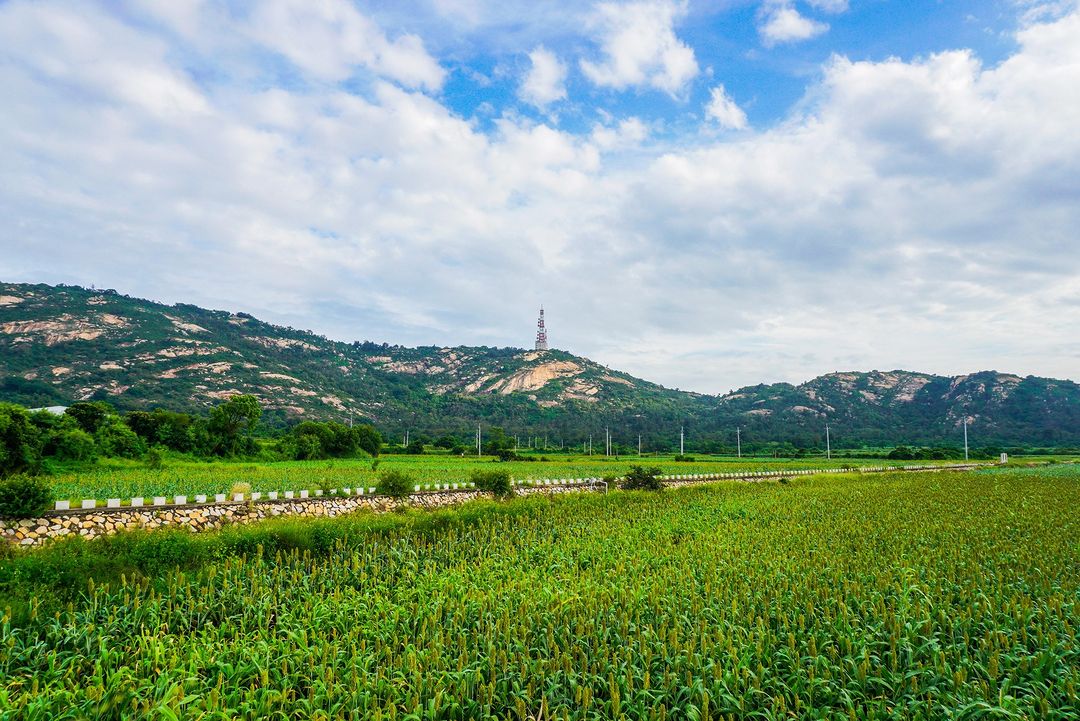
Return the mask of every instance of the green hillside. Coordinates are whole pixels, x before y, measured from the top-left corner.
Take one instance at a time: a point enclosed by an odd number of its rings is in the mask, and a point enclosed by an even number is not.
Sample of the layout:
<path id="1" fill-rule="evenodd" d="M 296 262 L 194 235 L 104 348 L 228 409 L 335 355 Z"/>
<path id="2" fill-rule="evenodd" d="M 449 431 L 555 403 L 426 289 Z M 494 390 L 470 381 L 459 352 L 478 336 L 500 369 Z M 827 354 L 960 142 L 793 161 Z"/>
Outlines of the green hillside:
<path id="1" fill-rule="evenodd" d="M 272 428 L 304 419 L 369 419 L 392 438 L 406 429 L 436 435 L 447 431 L 468 439 L 477 423 L 504 426 L 510 434 L 547 434 L 550 443 L 579 444 L 592 435 L 598 448 L 607 426 L 621 443 L 634 446 L 639 432 L 647 445 L 671 447 L 685 425 L 691 449 L 716 450 L 734 446 L 737 427 L 748 445 L 784 441 L 803 446 L 823 445 L 826 418 L 839 445 L 958 444 L 961 419 L 968 415 L 973 444 L 1080 445 L 1080 387 L 1072 382 L 987 372 L 951 378 L 902 371 L 830 374 L 797 386 L 782 384 L 749 387 L 720 397 L 671 390 L 562 351 L 535 352 L 512 348 L 464 347 L 406 347 L 370 342 L 340 343 L 306 331 L 270 325 L 248 315 L 181 304 L 169 306 L 106 291 L 67 286 L 0 284 L 0 399 L 30 406 L 66 405 L 76 400 L 104 399 L 123 410 L 157 408 L 202 412 L 235 393 L 253 393 L 264 406 L 264 419 Z"/>

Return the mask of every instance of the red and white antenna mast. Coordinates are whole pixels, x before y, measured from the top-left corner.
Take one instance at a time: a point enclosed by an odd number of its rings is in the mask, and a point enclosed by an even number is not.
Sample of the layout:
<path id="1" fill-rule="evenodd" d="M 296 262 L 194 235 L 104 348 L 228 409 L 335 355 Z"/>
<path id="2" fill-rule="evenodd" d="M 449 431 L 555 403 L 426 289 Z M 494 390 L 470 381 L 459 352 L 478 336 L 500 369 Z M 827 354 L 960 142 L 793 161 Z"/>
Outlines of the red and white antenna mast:
<path id="1" fill-rule="evenodd" d="M 544 351 L 548 350 L 548 343 L 544 317 L 544 311 L 542 305 L 539 312 L 535 350 L 540 351 Z"/>

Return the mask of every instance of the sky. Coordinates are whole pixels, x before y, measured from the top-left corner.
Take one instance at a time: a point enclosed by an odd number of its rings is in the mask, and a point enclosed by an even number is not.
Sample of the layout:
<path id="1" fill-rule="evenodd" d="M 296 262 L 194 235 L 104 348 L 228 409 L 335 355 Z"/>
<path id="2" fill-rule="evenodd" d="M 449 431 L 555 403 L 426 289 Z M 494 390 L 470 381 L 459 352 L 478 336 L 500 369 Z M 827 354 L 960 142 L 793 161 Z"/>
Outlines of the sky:
<path id="1" fill-rule="evenodd" d="M 1078 0 L 665 0 L 537 2 L 463 0 L 0 1 L 0 280 L 91 285 L 139 297 L 236 311 L 336 338 L 408 345 L 532 346 L 538 307 L 545 306 L 551 345 L 671 387 L 715 394 L 759 382 L 800 382 L 830 371 L 903 369 L 951 375 L 987 369 L 1080 380 L 1080 6 Z"/>

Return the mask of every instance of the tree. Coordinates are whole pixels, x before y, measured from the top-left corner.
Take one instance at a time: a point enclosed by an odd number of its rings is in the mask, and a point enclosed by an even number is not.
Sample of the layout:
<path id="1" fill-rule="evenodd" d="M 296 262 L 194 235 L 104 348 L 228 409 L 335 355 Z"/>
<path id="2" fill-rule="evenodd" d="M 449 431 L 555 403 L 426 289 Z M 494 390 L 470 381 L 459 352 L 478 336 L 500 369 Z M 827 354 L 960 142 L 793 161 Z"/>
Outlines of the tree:
<path id="1" fill-rule="evenodd" d="M 424 453 L 424 445 L 422 441 L 418 439 L 411 441 L 405 449 L 405 454 L 419 455 Z"/>
<path id="2" fill-rule="evenodd" d="M 124 417 L 124 423 L 149 444 L 155 444 L 159 442 L 159 433 L 160 423 L 159 416 L 146 411 L 130 411 Z"/>
<path id="3" fill-rule="evenodd" d="M 353 429 L 356 433 L 358 447 L 373 456 L 378 456 L 383 442 L 381 435 L 371 424 L 357 425 Z"/>
<path id="4" fill-rule="evenodd" d="M 94 437 L 79 428 L 60 429 L 51 435 L 45 445 L 46 453 L 61 460 L 72 461 L 88 461 L 94 458 L 96 447 Z"/>
<path id="5" fill-rule="evenodd" d="M 92 435 L 96 433 L 105 423 L 114 410 L 106 401 L 79 401 L 66 409 L 65 414 L 75 419 L 82 430 Z"/>
<path id="6" fill-rule="evenodd" d="M 514 438 L 506 435 L 504 429 L 498 426 L 494 426 L 488 432 L 483 442 L 482 450 L 485 455 L 498 455 L 500 451 L 512 451 L 515 445 Z"/>
<path id="7" fill-rule="evenodd" d="M 252 395 L 238 395 L 232 397 L 226 402 L 211 409 L 208 429 L 212 453 L 225 456 L 235 455 L 240 447 L 241 443 L 256 426 L 261 415 L 262 411 L 257 398 Z"/>
<path id="8" fill-rule="evenodd" d="M 145 454 L 147 447 L 145 442 L 132 430 L 122 422 L 115 422 L 102 426 L 94 436 L 98 446 L 106 456 L 129 458 L 138 458 Z"/>
<path id="9" fill-rule="evenodd" d="M 27 411 L 19 406 L 8 404 L 0 404 L 0 477 L 35 470 L 40 460 L 42 439 L 40 430 L 32 424 Z"/>

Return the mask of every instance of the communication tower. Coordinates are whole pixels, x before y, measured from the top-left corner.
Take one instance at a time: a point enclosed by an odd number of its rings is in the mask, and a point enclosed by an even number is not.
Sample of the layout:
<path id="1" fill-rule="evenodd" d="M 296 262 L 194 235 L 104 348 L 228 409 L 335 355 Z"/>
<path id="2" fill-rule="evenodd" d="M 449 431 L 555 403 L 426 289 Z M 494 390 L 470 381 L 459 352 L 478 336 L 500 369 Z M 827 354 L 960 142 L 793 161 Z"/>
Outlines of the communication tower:
<path id="1" fill-rule="evenodd" d="M 548 343 L 545 325 L 544 312 L 543 307 L 540 307 L 539 316 L 537 326 L 537 333 L 536 337 L 535 350 L 540 351 L 544 351 L 548 350 Z"/>

